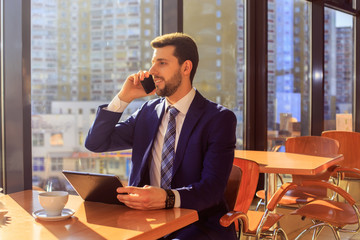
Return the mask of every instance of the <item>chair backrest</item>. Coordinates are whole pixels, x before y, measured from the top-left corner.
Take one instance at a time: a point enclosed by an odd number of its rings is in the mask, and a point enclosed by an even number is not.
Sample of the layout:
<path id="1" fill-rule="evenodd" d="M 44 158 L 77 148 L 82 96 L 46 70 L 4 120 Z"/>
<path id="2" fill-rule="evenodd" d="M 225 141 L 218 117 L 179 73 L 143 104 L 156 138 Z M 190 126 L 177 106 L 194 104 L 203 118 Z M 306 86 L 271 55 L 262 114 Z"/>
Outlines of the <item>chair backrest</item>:
<path id="1" fill-rule="evenodd" d="M 236 202 L 237 196 L 239 191 L 239 187 L 241 182 L 242 174 L 242 170 L 238 167 L 234 165 L 233 164 L 232 168 L 227 184 L 225 191 L 225 199 L 228 205 L 229 209 L 229 210 L 233 210 Z"/>
<path id="2" fill-rule="evenodd" d="M 256 191 L 259 175 L 259 165 L 255 162 L 249 160 L 234 158 L 234 165 L 240 168 L 242 173 L 240 186 L 238 191 L 235 205 L 234 210 L 237 211 L 241 211 L 247 213 L 250 207 L 254 197 Z"/>
<path id="3" fill-rule="evenodd" d="M 301 136 L 297 137 L 292 137 L 287 139 L 285 143 L 285 151 L 291 153 L 295 153 L 315 156 L 328 157 L 332 157 L 338 154 L 339 148 L 339 143 L 335 140 L 327 137 L 315 136 Z"/>
<path id="4" fill-rule="evenodd" d="M 327 137 L 329 138 L 336 139 L 339 143 L 339 154 L 343 154 L 344 158 L 344 159 L 339 165 L 343 167 L 353 168 L 357 168 L 360 169 L 360 133 L 356 132 L 344 131 L 328 130 L 330 131 L 324 131 L 322 134 L 323 137 Z M 349 177 L 357 177 L 359 176 L 349 174 L 345 174 Z"/>
<path id="5" fill-rule="evenodd" d="M 292 137 L 287 139 L 285 143 L 285 151 L 290 153 L 294 153 L 308 155 L 326 157 L 332 157 L 338 154 L 339 149 L 339 145 L 338 141 L 330 138 L 318 136 L 301 136 L 297 137 Z M 292 175 L 292 181 L 299 184 L 305 180 L 323 180 L 328 181 L 330 177 L 333 170 L 336 166 L 328 168 L 325 172 L 313 176 L 303 175 Z M 326 189 L 323 188 L 321 189 L 312 188 L 307 190 L 309 193 L 313 193 L 317 195 L 322 195 L 326 196 Z"/>

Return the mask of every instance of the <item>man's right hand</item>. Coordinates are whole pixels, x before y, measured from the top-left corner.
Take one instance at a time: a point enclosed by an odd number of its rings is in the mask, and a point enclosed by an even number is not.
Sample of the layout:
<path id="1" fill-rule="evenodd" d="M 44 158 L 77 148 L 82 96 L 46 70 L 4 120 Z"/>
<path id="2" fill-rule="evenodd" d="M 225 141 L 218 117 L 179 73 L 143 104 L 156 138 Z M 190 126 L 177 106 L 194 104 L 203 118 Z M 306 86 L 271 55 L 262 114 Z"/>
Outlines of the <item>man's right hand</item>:
<path id="1" fill-rule="evenodd" d="M 131 186 L 121 187 L 117 188 L 117 193 L 119 193 L 117 196 L 118 200 L 122 202 L 127 206 L 134 209 L 145 210 L 161 209 L 165 208 L 165 203 L 167 195 L 164 189 L 156 187 L 146 185 L 143 187 L 135 187 Z"/>
<path id="2" fill-rule="evenodd" d="M 149 72 L 145 71 L 139 71 L 138 73 L 130 75 L 126 80 L 122 88 L 118 94 L 118 96 L 121 100 L 129 103 L 135 99 L 140 98 L 151 95 L 154 95 L 156 90 L 152 91 L 151 93 L 147 94 L 146 93 L 142 86 L 140 82 L 141 81 L 146 77 L 149 77 Z"/>

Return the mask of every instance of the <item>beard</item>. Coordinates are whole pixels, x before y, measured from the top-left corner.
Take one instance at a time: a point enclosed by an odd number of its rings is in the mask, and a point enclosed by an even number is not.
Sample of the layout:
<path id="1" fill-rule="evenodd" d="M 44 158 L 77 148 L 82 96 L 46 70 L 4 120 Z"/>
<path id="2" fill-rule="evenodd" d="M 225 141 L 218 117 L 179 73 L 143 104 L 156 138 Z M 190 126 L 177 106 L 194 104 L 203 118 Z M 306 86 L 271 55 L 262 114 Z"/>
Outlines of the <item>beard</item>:
<path id="1" fill-rule="evenodd" d="M 157 87 L 156 90 L 156 94 L 159 96 L 164 97 L 168 97 L 174 94 L 177 90 L 181 84 L 182 80 L 180 70 L 172 76 L 169 80 L 165 81 L 165 85 L 163 89 L 161 89 Z M 164 80 L 164 78 L 160 78 L 163 80 Z"/>

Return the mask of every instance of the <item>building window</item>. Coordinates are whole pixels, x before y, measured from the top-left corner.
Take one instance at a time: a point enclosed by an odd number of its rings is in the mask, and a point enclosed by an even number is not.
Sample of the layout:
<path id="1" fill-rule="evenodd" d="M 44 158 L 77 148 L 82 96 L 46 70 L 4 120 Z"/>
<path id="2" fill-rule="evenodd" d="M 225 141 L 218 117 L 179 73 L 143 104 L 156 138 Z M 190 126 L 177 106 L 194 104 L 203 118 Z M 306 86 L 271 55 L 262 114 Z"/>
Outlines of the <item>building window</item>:
<path id="1" fill-rule="evenodd" d="M 34 147 L 44 146 L 44 134 L 42 133 L 33 133 L 32 136 L 32 143 Z"/>
<path id="2" fill-rule="evenodd" d="M 63 169 L 63 158 L 59 157 L 52 157 L 51 160 L 51 171 L 62 171 Z"/>
<path id="3" fill-rule="evenodd" d="M 52 133 L 50 137 L 50 145 L 53 146 L 62 146 L 64 145 L 63 134 L 61 133 Z"/>
<path id="4" fill-rule="evenodd" d="M 79 144 L 82 145 L 84 144 L 84 134 L 81 130 L 78 134 L 79 138 Z"/>
<path id="5" fill-rule="evenodd" d="M 34 157 L 33 160 L 33 171 L 36 172 L 43 172 L 45 168 L 44 167 L 44 158 L 42 157 Z"/>

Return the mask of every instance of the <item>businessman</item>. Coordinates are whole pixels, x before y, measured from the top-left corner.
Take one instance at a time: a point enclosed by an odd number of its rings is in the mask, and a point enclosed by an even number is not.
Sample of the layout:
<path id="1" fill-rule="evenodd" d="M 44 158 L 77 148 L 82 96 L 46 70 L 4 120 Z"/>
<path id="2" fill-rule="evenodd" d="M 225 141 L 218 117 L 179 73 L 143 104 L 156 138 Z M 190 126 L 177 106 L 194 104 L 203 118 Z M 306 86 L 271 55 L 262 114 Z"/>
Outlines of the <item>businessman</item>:
<path id="1" fill-rule="evenodd" d="M 85 145 L 91 151 L 100 152 L 132 149 L 132 167 L 129 179 L 129 186 L 117 189 L 118 199 L 130 208 L 146 210 L 177 207 L 194 209 L 198 211 L 199 217 L 198 221 L 165 237 L 167 239 L 235 239 L 235 227 L 225 228 L 219 225 L 219 218 L 228 211 L 224 198 L 224 192 L 232 166 L 236 139 L 236 118 L 233 112 L 220 105 L 207 100 L 192 85 L 199 59 L 196 43 L 189 35 L 181 33 L 173 33 L 157 37 L 150 43 L 153 49 L 152 66 L 148 71 L 140 71 L 129 76 L 119 92 L 110 103 L 99 107 L 95 120 L 88 134 Z M 128 104 L 135 99 L 156 94 L 160 97 L 148 101 L 125 121 L 119 122 L 122 113 Z M 156 87 L 151 93 L 146 94 L 140 82 L 151 74 Z"/>

